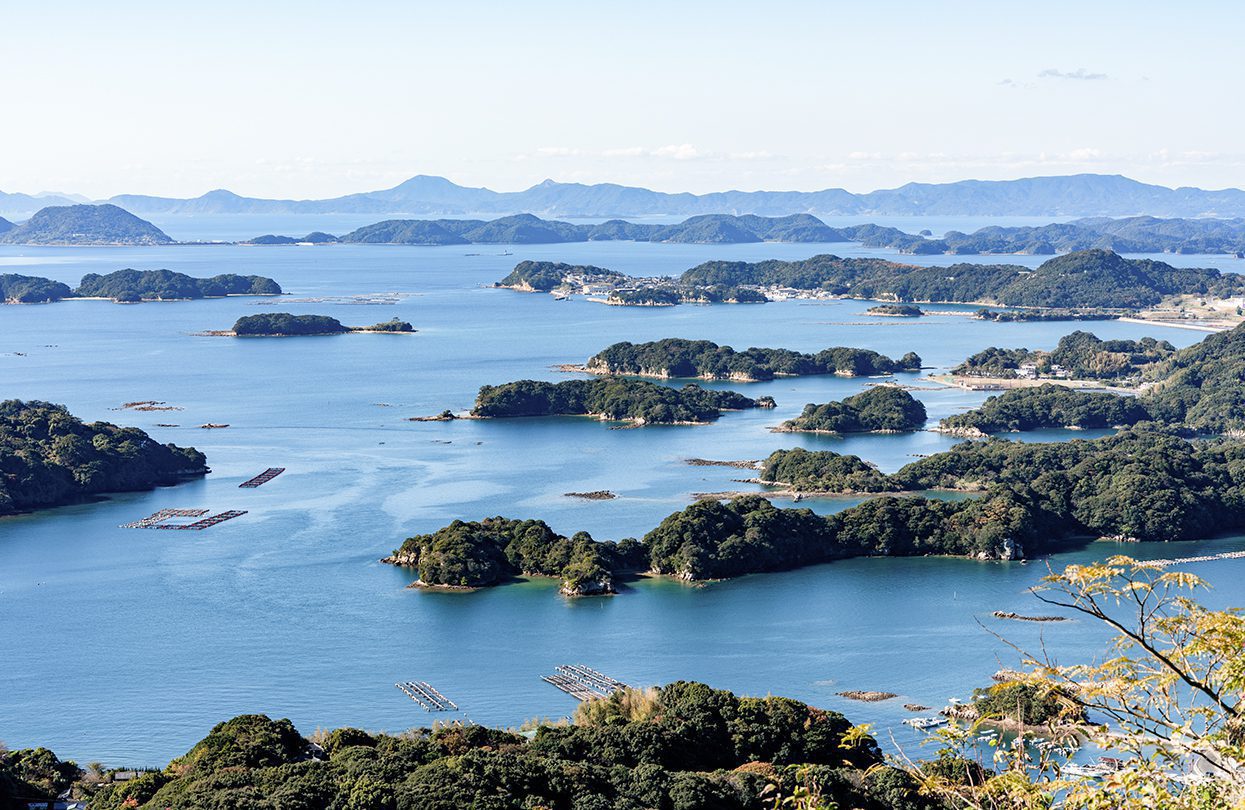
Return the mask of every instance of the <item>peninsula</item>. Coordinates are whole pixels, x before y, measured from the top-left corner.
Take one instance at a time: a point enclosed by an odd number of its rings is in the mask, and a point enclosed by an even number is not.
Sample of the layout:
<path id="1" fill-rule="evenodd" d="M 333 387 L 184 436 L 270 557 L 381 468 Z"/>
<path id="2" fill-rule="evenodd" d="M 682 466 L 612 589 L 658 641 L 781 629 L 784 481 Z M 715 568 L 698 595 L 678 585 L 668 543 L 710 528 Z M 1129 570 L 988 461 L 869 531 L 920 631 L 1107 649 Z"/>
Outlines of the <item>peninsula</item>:
<path id="1" fill-rule="evenodd" d="M 57 245 L 83 246 L 90 245 L 158 246 L 171 244 L 175 241 L 154 225 L 115 205 L 114 204 L 45 207 L 37 212 L 28 220 L 0 233 L 0 244 Z"/>
<path id="2" fill-rule="evenodd" d="M 1147 311 L 1168 311 L 1167 317 L 1187 317 L 1186 310 L 1215 309 L 1205 302 L 1229 304 L 1245 295 L 1245 276 L 1212 269 L 1180 268 L 1149 259 L 1128 259 L 1106 250 L 1088 250 L 1051 258 L 1035 269 L 1015 265 L 964 263 L 943 267 L 927 267 L 870 258 L 842 258 L 827 254 L 800 261 L 769 260 L 755 263 L 712 261 L 693 267 L 676 278 L 636 278 L 598 269 L 590 278 L 576 272 L 574 267 L 543 262 L 524 263 L 523 274 L 541 274 L 547 279 L 541 288 L 560 295 L 583 294 L 595 300 L 613 304 L 783 300 L 794 298 L 848 298 L 898 303 L 974 303 L 1032 310 L 1046 320 L 1115 317 Z M 978 316 L 1001 320 L 1022 318 L 985 309 Z M 513 274 L 496 285 L 516 287 Z M 1228 318 L 1232 313 L 1215 312 L 1218 318 Z"/>
<path id="3" fill-rule="evenodd" d="M 208 473 L 205 456 L 196 450 L 157 442 L 141 429 L 120 427 L 104 422 L 84 423 L 62 406 L 40 401 L 8 400 L 0 403 L 0 516 L 82 502 L 103 493 L 142 491 Z"/>

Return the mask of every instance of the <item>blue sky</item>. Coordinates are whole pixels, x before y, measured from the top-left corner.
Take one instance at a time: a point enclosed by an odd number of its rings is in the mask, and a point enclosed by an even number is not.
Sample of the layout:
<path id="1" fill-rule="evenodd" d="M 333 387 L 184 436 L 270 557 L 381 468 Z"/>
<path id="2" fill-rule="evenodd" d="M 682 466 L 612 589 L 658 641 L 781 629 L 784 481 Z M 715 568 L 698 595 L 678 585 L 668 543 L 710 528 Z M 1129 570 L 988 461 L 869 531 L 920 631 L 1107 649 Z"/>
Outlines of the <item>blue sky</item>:
<path id="1" fill-rule="evenodd" d="M 72 2 L 7 4 L 0 29 L 4 122 L 0 127 L 0 190 L 195 195 L 219 186 L 257 197 L 320 197 L 389 186 L 417 173 L 445 175 L 461 183 L 512 191 L 545 179 L 635 184 L 666 190 L 880 188 L 904 183 L 1102 171 L 1169 185 L 1245 186 L 1244 112 L 1239 104 L 1245 4 L 1224 2 L 808 2 L 446 3 L 352 2 Z"/>

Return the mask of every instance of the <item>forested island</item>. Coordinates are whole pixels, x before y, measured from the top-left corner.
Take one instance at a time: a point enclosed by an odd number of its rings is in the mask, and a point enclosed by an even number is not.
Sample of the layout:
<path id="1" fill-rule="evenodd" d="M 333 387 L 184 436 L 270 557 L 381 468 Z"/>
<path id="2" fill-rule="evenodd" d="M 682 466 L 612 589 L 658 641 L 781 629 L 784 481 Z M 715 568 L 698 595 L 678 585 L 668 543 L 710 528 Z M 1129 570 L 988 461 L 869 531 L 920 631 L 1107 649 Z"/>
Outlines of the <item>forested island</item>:
<path id="1" fill-rule="evenodd" d="M 0 807 L 21 798 L 50 800 L 62 794 L 89 801 L 92 810 L 195 810 L 250 807 L 335 808 L 346 810 L 421 810 L 565 808 L 588 810 L 760 810 L 814 782 L 824 800 L 863 810 L 937 810 L 945 805 L 921 793 L 915 776 L 886 763 L 876 740 L 841 714 L 782 697 L 744 698 L 699 683 L 679 681 L 660 688 L 630 689 L 581 705 L 570 724 L 539 723 L 531 735 L 472 724 L 451 723 L 392 735 L 344 727 L 303 737 L 289 720 L 273 720 L 264 715 L 242 715 L 216 725 L 205 738 L 166 767 L 123 780 L 116 769 L 101 767 L 90 773 L 42 748 L 0 753 Z M 932 760 L 931 771 L 959 768 L 957 759 Z"/>
<path id="2" fill-rule="evenodd" d="M 275 245 L 316 245 L 335 244 L 341 241 L 335 236 L 324 232 L 316 231 L 301 237 L 293 237 L 270 234 L 262 235 L 240 243 L 244 245 L 268 246 Z"/>
<path id="3" fill-rule="evenodd" d="M 239 318 L 230 331 L 224 334 L 242 337 L 253 336 L 276 337 L 309 336 L 342 334 L 354 332 L 398 333 L 411 333 L 415 331 L 410 323 L 396 319 L 365 327 L 348 327 L 333 317 L 322 315 L 296 315 L 289 313 L 276 312 L 272 313 L 260 313 Z"/>
<path id="4" fill-rule="evenodd" d="M 556 383 L 531 380 L 522 380 L 495 386 L 486 385 L 480 389 L 471 415 L 478 418 L 494 418 L 563 415 L 586 415 L 605 421 L 626 421 L 638 426 L 648 424 L 703 424 L 717 419 L 723 411 L 775 407 L 770 397 L 752 399 L 736 392 L 708 390 L 692 383 L 677 389 L 645 381 L 616 377 L 601 377 L 589 380 L 572 380 Z"/>
<path id="5" fill-rule="evenodd" d="M 432 533 L 410 537 L 384 561 L 395 565 L 418 568 L 420 586 L 435 587 L 474 588 L 498 585 L 522 575 L 556 577 L 562 580 L 561 592 L 571 597 L 615 593 L 614 578 L 616 573 L 647 568 L 647 559 L 639 543 L 631 538 L 618 543 L 594 541 L 588 533 L 580 532 L 569 538 L 554 533 L 545 522 L 537 520 L 514 520 L 496 517 L 477 522 L 456 521 Z"/>
<path id="6" fill-rule="evenodd" d="M 208 472 L 204 455 L 196 450 L 157 442 L 141 429 L 120 427 L 104 422 L 84 423 L 62 406 L 38 401 L 8 400 L 0 403 L 0 516 L 81 502 L 103 493 L 147 490 Z"/>
<path id="7" fill-rule="evenodd" d="M 75 297 L 106 298 L 119 302 L 187 300 L 236 295 L 272 296 L 282 295 L 282 289 L 273 279 L 254 275 L 223 274 L 208 278 L 197 278 L 165 269 L 145 271 L 124 269 L 106 275 L 90 274 L 85 275 L 74 293 Z"/>
<path id="8" fill-rule="evenodd" d="M 591 274 L 582 273 L 583 268 L 546 262 L 524 262 L 496 286 L 593 296 L 605 303 L 638 305 L 775 300 L 797 297 L 849 298 L 904 303 L 973 303 L 1031 309 L 1033 314 L 979 310 L 978 317 L 1000 320 L 1045 319 L 1071 320 L 1116 317 L 1165 305 L 1177 305 L 1182 297 L 1222 300 L 1245 295 L 1245 276 L 1222 273 L 1216 269 L 1180 268 L 1149 259 L 1128 259 L 1106 250 L 1086 250 L 1052 258 L 1035 269 L 1015 265 L 964 263 L 943 267 L 925 267 L 871 258 L 843 258 L 826 254 L 799 261 L 773 260 L 750 262 L 709 261 L 688 270 L 676 278 L 635 278 L 600 268 L 590 268 Z M 525 277 L 540 277 L 541 286 L 524 283 Z"/>
<path id="9" fill-rule="evenodd" d="M 914 318 L 923 316 L 925 313 L 920 307 L 909 304 L 881 304 L 870 307 L 866 310 L 866 314 L 878 316 Z"/>
<path id="10" fill-rule="evenodd" d="M 0 232 L 0 244 L 54 245 L 121 245 L 144 246 L 172 244 L 174 240 L 154 225 L 112 204 L 53 206 L 42 208 L 28 220 Z"/>
<path id="11" fill-rule="evenodd" d="M 1173 355 L 1177 349 L 1169 342 L 1151 338 L 1102 340 L 1090 332 L 1076 331 L 1061 338 L 1053 351 L 1032 351 L 1026 348 L 1010 349 L 991 347 L 974 354 L 952 370 L 951 375 L 1011 379 L 1068 378 L 1078 380 L 1096 380 L 1120 382 L 1136 382 L 1147 368 Z"/>
<path id="12" fill-rule="evenodd" d="M 893 385 L 878 385 L 842 400 L 819 404 L 807 404 L 799 417 L 784 422 L 776 429 L 783 432 L 851 433 L 874 432 L 904 432 L 918 430 L 924 426 L 927 416 L 924 405 L 905 390 Z"/>
<path id="13" fill-rule="evenodd" d="M 721 346 L 710 341 L 667 338 L 638 344 L 623 341 L 612 345 L 588 359 L 585 370 L 597 374 L 630 375 L 660 378 L 692 378 L 749 382 L 772 380 L 776 377 L 830 374 L 849 377 L 887 375 L 921 370 L 921 357 L 911 351 L 897 361 L 872 350 L 833 346 L 810 355 L 785 349 L 753 348 L 738 352 L 729 346 Z"/>
<path id="14" fill-rule="evenodd" d="M 142 301 L 161 301 L 190 300 L 237 295 L 274 296 L 282 294 L 282 289 L 272 278 L 254 275 L 223 274 L 208 278 L 198 278 L 165 269 L 142 271 L 127 268 L 104 275 L 94 273 L 85 275 L 76 289 L 70 289 L 68 285 L 45 278 L 10 274 L 0 275 L 0 295 L 5 303 L 47 303 L 74 298 L 93 298 L 110 299 L 119 303 L 134 303 Z"/>

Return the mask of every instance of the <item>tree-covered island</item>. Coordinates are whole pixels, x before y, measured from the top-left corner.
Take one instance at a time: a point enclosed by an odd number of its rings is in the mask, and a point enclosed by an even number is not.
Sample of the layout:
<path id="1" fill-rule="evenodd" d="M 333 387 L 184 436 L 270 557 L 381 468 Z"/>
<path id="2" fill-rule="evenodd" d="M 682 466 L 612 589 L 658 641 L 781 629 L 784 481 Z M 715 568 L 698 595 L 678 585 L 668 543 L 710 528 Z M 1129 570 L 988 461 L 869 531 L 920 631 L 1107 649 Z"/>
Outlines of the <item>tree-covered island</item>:
<path id="1" fill-rule="evenodd" d="M 774 407 L 773 399 L 766 397 L 753 399 L 732 391 L 708 390 L 692 383 L 676 389 L 646 381 L 610 376 L 587 380 L 572 380 L 556 383 L 532 380 L 521 380 L 496 386 L 482 386 L 470 415 L 479 418 L 496 418 L 561 415 L 586 415 L 605 421 L 627 421 L 636 425 L 655 424 L 703 424 L 717 419 L 723 411 Z"/>
<path id="2" fill-rule="evenodd" d="M 83 423 L 62 406 L 38 401 L 0 401 L 0 515 L 78 503 L 104 493 L 146 490 L 208 473 L 204 455 L 194 449 L 158 443 L 141 429 L 120 427 L 105 422 Z"/>
<path id="3" fill-rule="evenodd" d="M 147 271 L 125 269 L 104 275 L 86 274 L 76 289 L 70 289 L 68 285 L 45 278 L 8 274 L 0 275 L 0 299 L 5 303 L 47 303 L 74 298 L 94 298 L 109 299 L 119 303 L 133 303 L 143 301 L 189 300 L 240 295 L 273 296 L 282 294 L 282 288 L 273 280 L 264 276 L 224 274 L 208 278 L 195 278 L 185 274 L 164 269 Z"/>
<path id="4" fill-rule="evenodd" d="M 877 385 L 842 400 L 819 404 L 807 404 L 799 417 L 783 422 L 776 430 L 781 432 L 852 433 L 878 432 L 889 433 L 913 431 L 923 428 L 927 417 L 924 405 L 907 391 L 895 385 Z"/>
<path id="5" fill-rule="evenodd" d="M 343 325 L 337 319 L 322 315 L 295 315 L 288 313 L 261 313 L 239 318 L 227 334 L 243 337 L 284 337 L 330 335 L 357 332 L 396 333 L 411 333 L 415 331 L 410 323 L 396 319 L 365 327 L 351 327 Z"/>
<path id="6" fill-rule="evenodd" d="M 921 357 L 910 351 L 897 361 L 872 350 L 833 346 L 810 355 L 785 349 L 753 348 L 738 352 L 729 346 L 721 346 L 710 341 L 668 338 L 639 344 L 624 342 L 613 344 L 589 359 L 585 367 L 590 373 L 668 378 L 691 378 L 748 382 L 772 380 L 776 377 L 830 374 L 849 377 L 886 375 L 921 370 Z"/>
<path id="7" fill-rule="evenodd" d="M 597 542 L 585 531 L 568 538 L 554 533 L 545 522 L 537 520 L 517 520 L 495 517 L 477 522 L 456 521 L 432 533 L 410 537 L 384 561 L 396 565 L 418 568 L 418 585 L 430 587 L 475 588 L 501 584 L 520 575 L 558 577 L 562 581 L 561 592 L 571 596 L 615 593 L 614 575 L 618 572 L 643 569 L 647 561 L 638 542 L 631 538 L 620 542 Z"/>

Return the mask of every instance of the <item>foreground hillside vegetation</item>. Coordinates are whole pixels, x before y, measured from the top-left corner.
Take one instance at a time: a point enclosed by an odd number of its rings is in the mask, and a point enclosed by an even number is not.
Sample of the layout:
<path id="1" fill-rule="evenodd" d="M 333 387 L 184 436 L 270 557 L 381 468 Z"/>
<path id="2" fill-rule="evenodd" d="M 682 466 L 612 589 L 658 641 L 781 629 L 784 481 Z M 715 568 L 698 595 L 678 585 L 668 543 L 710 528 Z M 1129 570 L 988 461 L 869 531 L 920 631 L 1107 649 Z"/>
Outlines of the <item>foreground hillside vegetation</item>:
<path id="1" fill-rule="evenodd" d="M 51 797 L 64 790 L 90 797 L 92 810 L 204 810 L 208 808 L 286 808 L 362 810 L 454 810 L 475 807 L 503 810 L 540 807 L 591 810 L 760 810 L 771 805 L 775 796 L 799 794 L 808 784 L 817 784 L 819 797 L 863 810 L 933 810 L 940 805 L 919 795 L 914 777 L 885 763 L 875 740 L 840 714 L 779 697 L 747 698 L 692 682 L 675 682 L 659 689 L 626 691 L 583 705 L 570 725 L 541 725 L 530 739 L 513 732 L 472 725 L 417 729 L 395 736 L 346 727 L 304 738 L 289 721 L 246 714 L 216 725 L 206 737 L 164 769 L 115 783 L 106 769 L 95 779 L 43 749 L 0 753 L 0 802 L 16 795 Z"/>

